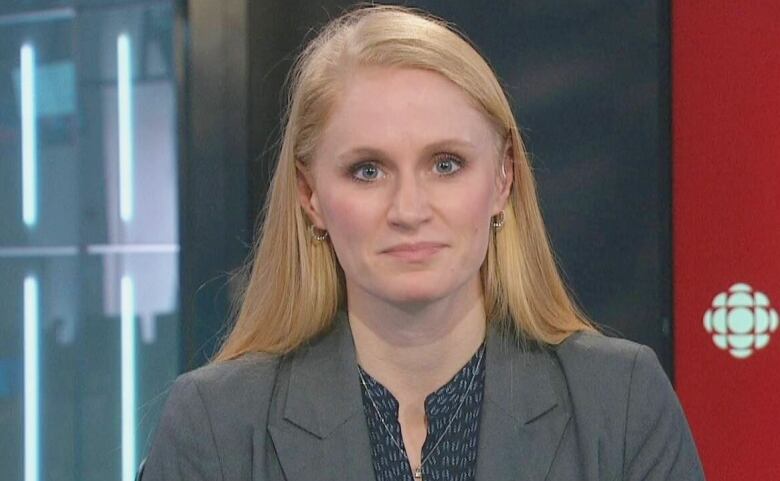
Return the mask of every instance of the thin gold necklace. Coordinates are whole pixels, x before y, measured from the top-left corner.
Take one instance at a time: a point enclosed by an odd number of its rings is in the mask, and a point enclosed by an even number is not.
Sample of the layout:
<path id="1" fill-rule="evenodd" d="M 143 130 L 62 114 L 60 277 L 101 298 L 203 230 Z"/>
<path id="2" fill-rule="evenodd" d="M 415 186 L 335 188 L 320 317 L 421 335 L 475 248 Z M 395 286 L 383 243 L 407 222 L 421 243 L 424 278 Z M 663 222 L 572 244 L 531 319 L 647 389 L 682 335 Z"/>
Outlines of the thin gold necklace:
<path id="1" fill-rule="evenodd" d="M 481 364 L 485 349 L 481 346 L 479 357 L 467 389 L 462 396 L 455 411 L 449 420 L 444 430 L 430 451 L 421 461 L 418 467 L 414 469 L 413 477 L 417 480 L 423 481 L 422 473 L 422 469 L 425 463 L 430 457 L 438 449 L 439 445 L 448 432 L 461 409 L 472 388 Z M 383 416 L 373 398 L 368 387 L 361 368 L 359 367 L 358 371 L 361 382 L 370 401 L 385 430 L 394 444 L 406 459 L 411 467 L 411 462 L 408 457 L 406 451 L 396 439 L 386 423 Z"/>

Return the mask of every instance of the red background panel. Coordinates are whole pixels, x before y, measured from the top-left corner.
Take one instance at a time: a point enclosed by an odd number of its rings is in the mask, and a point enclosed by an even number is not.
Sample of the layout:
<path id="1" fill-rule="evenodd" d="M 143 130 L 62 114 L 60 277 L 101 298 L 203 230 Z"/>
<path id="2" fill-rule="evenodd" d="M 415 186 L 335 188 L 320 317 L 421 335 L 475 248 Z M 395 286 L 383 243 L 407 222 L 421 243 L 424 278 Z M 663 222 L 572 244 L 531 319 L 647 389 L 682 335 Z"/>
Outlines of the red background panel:
<path id="1" fill-rule="evenodd" d="M 780 479 L 780 329 L 776 330 L 767 346 L 745 359 L 737 359 L 714 345 L 710 334 L 704 328 L 702 318 L 716 294 L 726 291 L 734 283 L 743 282 L 768 295 L 773 307 L 780 311 L 780 1 L 737 2 L 720 0 L 672 2 L 672 52 L 673 186 L 675 314 L 675 363 L 676 387 L 692 429 L 709 481 L 761 479 Z"/>

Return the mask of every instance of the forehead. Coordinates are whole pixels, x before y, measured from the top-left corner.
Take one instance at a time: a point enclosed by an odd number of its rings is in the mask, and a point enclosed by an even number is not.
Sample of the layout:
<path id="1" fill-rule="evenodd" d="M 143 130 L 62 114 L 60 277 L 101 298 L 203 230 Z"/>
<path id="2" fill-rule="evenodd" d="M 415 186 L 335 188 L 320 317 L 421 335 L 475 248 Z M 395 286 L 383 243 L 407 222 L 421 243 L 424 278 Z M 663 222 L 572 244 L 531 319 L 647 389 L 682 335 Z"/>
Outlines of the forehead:
<path id="1" fill-rule="evenodd" d="M 345 78 L 342 88 L 322 135 L 321 144 L 323 150 L 344 150 L 359 143 L 389 150 L 402 146 L 421 146 L 445 139 L 457 139 L 478 146 L 494 146 L 496 138 L 493 127 L 464 90 L 440 74 L 428 70 L 390 67 L 360 67 Z"/>

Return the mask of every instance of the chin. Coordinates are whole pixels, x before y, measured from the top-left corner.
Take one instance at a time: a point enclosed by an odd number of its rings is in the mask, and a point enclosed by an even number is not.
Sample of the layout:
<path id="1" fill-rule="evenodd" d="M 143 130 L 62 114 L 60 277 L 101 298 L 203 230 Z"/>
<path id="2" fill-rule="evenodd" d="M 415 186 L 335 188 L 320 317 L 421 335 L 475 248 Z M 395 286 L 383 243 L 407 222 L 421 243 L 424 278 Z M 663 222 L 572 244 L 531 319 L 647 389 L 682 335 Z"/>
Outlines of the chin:
<path id="1" fill-rule="evenodd" d="M 421 282 L 411 282 L 407 281 L 398 283 L 391 286 L 385 286 L 382 297 L 392 302 L 400 304 L 412 304 L 427 303 L 435 301 L 445 297 L 452 292 L 443 283 L 431 281 Z"/>
<path id="2" fill-rule="evenodd" d="M 438 301 L 453 295 L 463 295 L 462 289 L 468 284 L 468 280 L 463 277 L 465 273 L 461 271 L 437 268 L 422 269 L 415 271 L 409 270 L 401 272 L 385 268 L 383 265 L 376 268 L 363 270 L 360 275 L 356 274 L 353 279 L 362 278 L 364 282 L 354 283 L 355 294 L 359 291 L 388 303 L 402 305 L 426 304 Z"/>

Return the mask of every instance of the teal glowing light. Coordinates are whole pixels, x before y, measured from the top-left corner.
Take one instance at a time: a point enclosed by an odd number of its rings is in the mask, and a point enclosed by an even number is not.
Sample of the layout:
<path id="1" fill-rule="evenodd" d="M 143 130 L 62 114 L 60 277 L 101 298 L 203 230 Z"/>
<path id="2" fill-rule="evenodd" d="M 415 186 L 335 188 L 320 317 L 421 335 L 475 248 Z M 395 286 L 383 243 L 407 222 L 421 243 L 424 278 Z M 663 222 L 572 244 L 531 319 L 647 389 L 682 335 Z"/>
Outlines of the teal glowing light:
<path id="1" fill-rule="evenodd" d="M 25 225 L 32 228 L 37 222 L 37 160 L 36 139 L 37 135 L 36 126 L 35 69 L 35 49 L 30 43 L 24 43 L 20 50 L 21 104 L 22 159 L 22 215 Z"/>
<path id="2" fill-rule="evenodd" d="M 132 82 L 131 53 L 130 37 L 125 32 L 117 37 L 117 72 L 118 108 L 119 161 L 120 215 L 123 222 L 130 222 L 133 217 L 134 189 L 133 180 L 133 169 L 134 153 L 133 149 Z"/>
<path id="3" fill-rule="evenodd" d="M 39 392 L 39 298 L 38 279 L 33 276 L 27 276 L 24 280 L 23 294 L 24 298 L 24 477 L 25 481 L 39 481 L 40 458 L 39 423 Z"/>
<path id="4" fill-rule="evenodd" d="M 133 481 L 135 477 L 136 465 L 136 426 L 135 411 L 136 395 L 135 322 L 135 296 L 134 281 L 126 275 L 121 278 L 121 399 L 122 422 L 121 429 L 122 455 L 122 481 Z"/>

